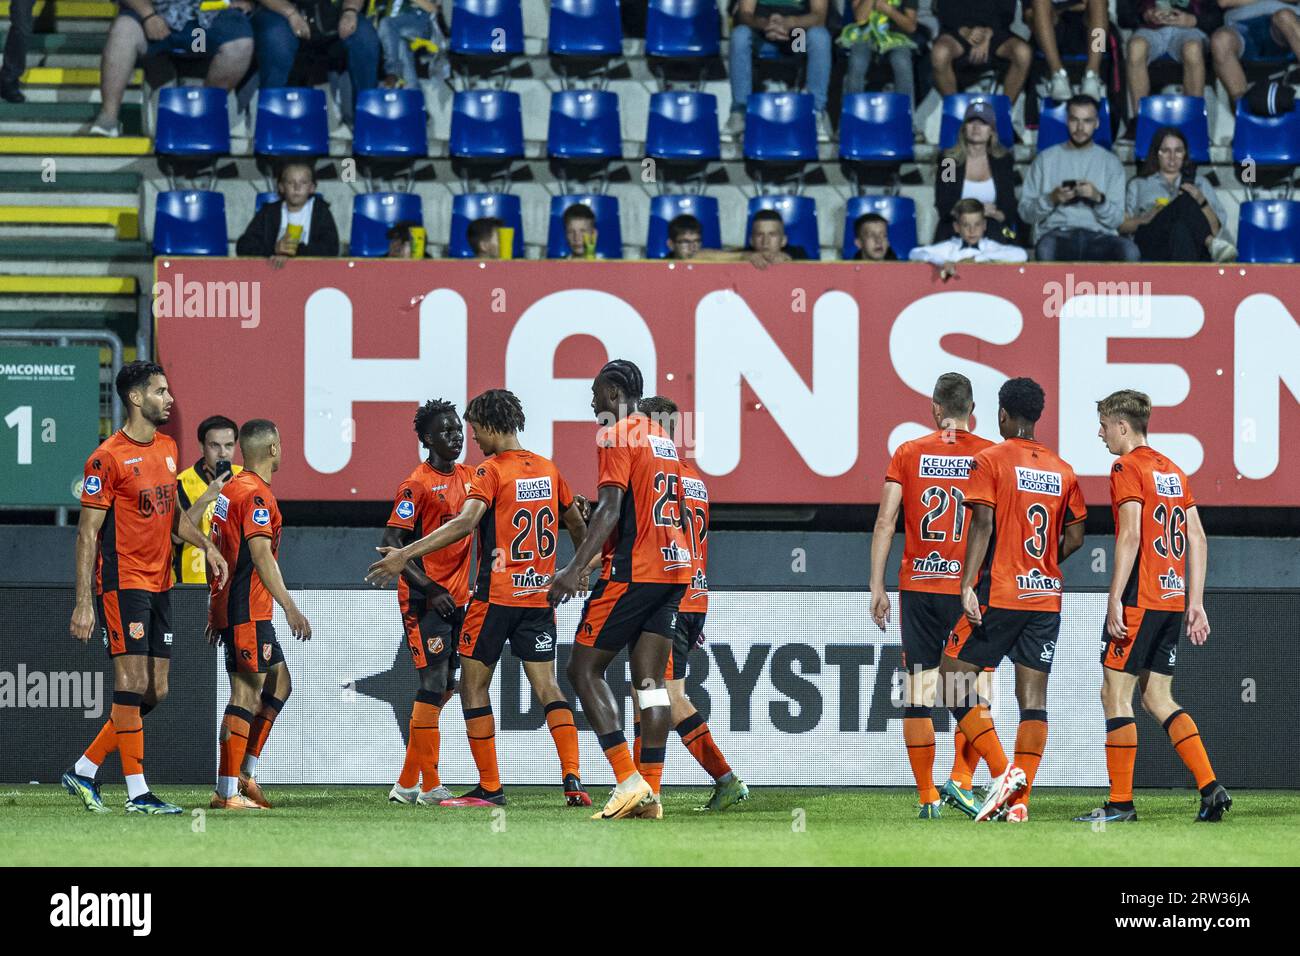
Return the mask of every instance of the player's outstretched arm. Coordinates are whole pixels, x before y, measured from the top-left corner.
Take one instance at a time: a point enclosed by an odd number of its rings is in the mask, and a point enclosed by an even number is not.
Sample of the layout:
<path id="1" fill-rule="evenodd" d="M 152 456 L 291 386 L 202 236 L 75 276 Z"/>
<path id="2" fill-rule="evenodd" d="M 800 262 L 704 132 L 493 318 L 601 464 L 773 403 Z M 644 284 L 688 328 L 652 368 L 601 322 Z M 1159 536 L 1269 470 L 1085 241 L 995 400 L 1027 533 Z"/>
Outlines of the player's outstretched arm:
<path id="1" fill-rule="evenodd" d="M 580 588 L 583 577 L 592 561 L 616 527 L 623 500 L 623 490 L 620 486 L 608 485 L 601 487 L 597 504 L 587 525 L 585 536 L 576 549 L 573 559 L 552 578 L 548 593 L 548 600 L 552 608 L 570 599 Z"/>
<path id="2" fill-rule="evenodd" d="M 1210 633 L 1210 625 L 1203 605 L 1204 589 L 1207 571 L 1208 547 L 1207 539 L 1196 506 L 1187 509 L 1187 601 L 1186 624 L 1188 636 L 1192 643 L 1198 645 L 1205 643 Z"/>
<path id="3" fill-rule="evenodd" d="M 890 604 L 885 587 L 885 571 L 901 504 L 902 488 L 896 481 L 886 481 L 883 488 L 877 517 L 873 531 L 871 550 L 870 586 L 871 594 L 871 616 L 878 628 L 884 632 L 889 622 Z"/>
<path id="4" fill-rule="evenodd" d="M 255 535 L 247 540 L 253 564 L 263 584 L 272 597 L 284 610 L 293 636 L 302 641 L 310 640 L 312 633 L 310 624 L 297 607 L 285 585 L 276 559 L 272 551 L 270 538 L 264 535 Z"/>
<path id="5" fill-rule="evenodd" d="M 208 570 L 208 578 L 220 588 L 225 583 L 228 573 L 227 563 L 214 543 L 204 535 L 190 518 L 187 512 L 177 509 L 175 513 L 173 532 L 183 541 L 205 552 Z"/>
<path id="6" fill-rule="evenodd" d="M 979 625 L 982 621 L 982 614 L 974 587 L 978 570 L 983 564 L 991 538 L 994 520 L 993 508 L 988 505 L 967 501 L 964 505 L 970 509 L 971 526 L 967 545 L 966 562 L 962 574 L 960 589 L 963 611 L 972 624 Z"/>
<path id="7" fill-rule="evenodd" d="M 1136 500 L 1124 502 L 1119 508 L 1117 533 L 1113 563 L 1113 575 L 1109 591 L 1106 628 L 1109 636 L 1116 640 L 1125 640 L 1128 635 L 1123 613 L 1123 594 L 1131 575 L 1141 543 L 1140 527 L 1142 503 Z M 1069 527 L 1083 528 L 1081 524 Z"/>
<path id="8" fill-rule="evenodd" d="M 448 546 L 472 534 L 486 512 L 487 506 L 483 499 L 471 498 L 465 501 L 459 514 L 428 535 L 412 543 L 400 548 L 381 546 L 376 550 L 383 556 L 370 566 L 365 580 L 373 585 L 385 586 L 400 575 L 407 563 L 424 555 Z"/>
<path id="9" fill-rule="evenodd" d="M 94 567 L 100 530 L 108 511 L 99 508 L 83 507 L 80 512 L 75 552 L 76 599 L 70 625 L 70 633 L 83 643 L 88 641 L 95 625 L 94 592 Z"/>

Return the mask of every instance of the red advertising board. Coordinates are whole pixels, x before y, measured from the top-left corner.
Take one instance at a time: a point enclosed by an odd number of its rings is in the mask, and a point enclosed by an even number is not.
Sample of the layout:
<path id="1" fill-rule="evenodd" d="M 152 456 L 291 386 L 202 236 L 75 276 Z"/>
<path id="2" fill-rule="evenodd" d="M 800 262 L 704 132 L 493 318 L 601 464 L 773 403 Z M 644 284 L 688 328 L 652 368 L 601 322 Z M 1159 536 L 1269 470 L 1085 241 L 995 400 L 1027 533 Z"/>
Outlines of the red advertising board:
<path id="1" fill-rule="evenodd" d="M 746 264 L 308 260 L 274 270 L 261 260 L 159 259 L 155 297 L 157 349 L 178 400 L 171 430 L 189 461 L 199 454 L 193 427 L 210 413 L 274 419 L 286 444 L 276 492 L 285 499 L 386 500 L 419 457 L 410 419 L 420 400 L 439 396 L 459 405 L 486 388 L 507 387 L 519 394 L 527 416 L 526 445 L 555 459 L 577 489 L 594 491 L 596 425 L 589 408 L 591 376 L 611 357 L 632 359 L 644 370 L 647 391 L 669 395 L 687 414 L 684 439 L 718 501 L 762 503 L 874 503 L 893 447 L 931 428 L 929 393 L 938 374 L 960 370 L 975 384 L 976 431 L 996 439 L 996 393 L 1005 378 L 1027 374 L 1042 384 L 1049 396 L 1038 434 L 1074 465 L 1089 501 L 1103 503 L 1110 458 L 1096 436 L 1095 400 L 1120 387 L 1141 388 L 1153 399 L 1152 442 L 1188 470 L 1198 500 L 1209 505 L 1300 505 L 1300 448 L 1281 439 L 1300 430 L 1300 293 L 1292 267 L 1102 265 L 965 266 L 950 282 L 920 264 L 791 263 L 760 271 Z"/>

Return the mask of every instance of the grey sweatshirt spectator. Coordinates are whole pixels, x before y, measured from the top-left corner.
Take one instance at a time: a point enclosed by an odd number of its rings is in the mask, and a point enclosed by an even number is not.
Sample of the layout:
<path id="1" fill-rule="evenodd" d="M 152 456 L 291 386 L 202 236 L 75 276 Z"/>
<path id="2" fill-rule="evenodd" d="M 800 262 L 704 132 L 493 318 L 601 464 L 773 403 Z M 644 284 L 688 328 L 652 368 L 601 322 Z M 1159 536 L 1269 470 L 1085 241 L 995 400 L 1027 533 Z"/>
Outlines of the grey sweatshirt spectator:
<path id="1" fill-rule="evenodd" d="M 1134 242 L 1117 234 L 1118 226 L 1124 221 L 1126 180 L 1123 165 L 1115 155 L 1092 142 L 1098 123 L 1097 102 L 1089 97 L 1077 96 L 1067 102 L 1068 141 L 1038 153 L 1026 178 L 1019 206 L 1020 218 L 1036 227 L 1036 258 L 1047 261 L 1136 261 L 1141 257 Z"/>

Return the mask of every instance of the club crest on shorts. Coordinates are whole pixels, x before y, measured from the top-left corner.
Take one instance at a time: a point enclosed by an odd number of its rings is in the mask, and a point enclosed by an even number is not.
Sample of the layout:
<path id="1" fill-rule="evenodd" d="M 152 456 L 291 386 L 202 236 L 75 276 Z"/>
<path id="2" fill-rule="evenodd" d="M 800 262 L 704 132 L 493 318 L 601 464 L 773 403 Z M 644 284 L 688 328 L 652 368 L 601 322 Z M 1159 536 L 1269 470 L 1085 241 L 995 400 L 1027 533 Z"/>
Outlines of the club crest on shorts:
<path id="1" fill-rule="evenodd" d="M 144 626 L 142 622 L 130 622 L 129 627 L 129 634 L 132 639 L 137 640 L 143 639 L 145 632 Z"/>
<path id="2" fill-rule="evenodd" d="M 269 661 L 271 659 L 272 651 L 272 645 L 269 643 L 263 645 L 262 650 L 262 657 L 264 661 Z"/>
<path id="3" fill-rule="evenodd" d="M 433 636 L 427 639 L 427 649 L 429 654 L 434 655 L 440 654 L 444 648 L 444 643 L 441 637 Z"/>

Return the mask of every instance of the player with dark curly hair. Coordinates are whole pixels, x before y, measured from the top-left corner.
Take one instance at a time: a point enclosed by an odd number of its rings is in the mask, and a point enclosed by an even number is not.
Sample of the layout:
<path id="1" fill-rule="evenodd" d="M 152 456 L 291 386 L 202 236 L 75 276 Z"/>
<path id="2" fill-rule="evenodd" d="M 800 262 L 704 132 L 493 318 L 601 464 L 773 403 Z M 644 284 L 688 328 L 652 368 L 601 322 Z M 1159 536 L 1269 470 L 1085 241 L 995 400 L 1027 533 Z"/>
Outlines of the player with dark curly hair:
<path id="1" fill-rule="evenodd" d="M 398 580 L 398 601 L 407 642 L 420 682 L 411 713 L 405 761 L 388 799 L 396 803 L 430 805 L 453 797 L 438 776 L 440 742 L 439 713 L 454 691 L 458 641 L 469 594 L 469 576 L 472 538 L 467 536 L 454 545 L 407 563 Z M 381 544 L 385 547 L 399 548 L 442 526 L 461 512 L 473 473 L 468 466 L 458 463 L 464 444 L 463 428 L 454 404 L 443 400 L 429 400 L 417 410 L 412 424 L 421 444 L 427 451 L 426 459 L 399 485 Z"/>
<path id="2" fill-rule="evenodd" d="M 1003 441 L 978 453 L 970 465 L 964 504 L 970 511 L 969 537 L 960 588 L 963 617 L 953 628 L 939 668 L 939 687 L 964 736 L 987 763 L 994 778 L 974 819 L 981 822 L 1004 814 L 1009 823 L 1027 820 L 1027 801 L 1047 738 L 1046 690 L 1060 628 L 1062 580 L 1059 564 L 1082 545 L 1086 510 L 1073 468 L 1035 438 L 1035 426 L 1046 404 L 1042 388 L 1030 378 L 1012 378 L 1000 388 L 998 420 Z M 996 667 L 1005 656 L 1014 661 L 1020 718 L 1013 762 L 1009 762 L 997 735 L 988 705 L 975 691 L 977 674 L 986 667 Z"/>
<path id="3" fill-rule="evenodd" d="M 556 566 L 557 524 L 562 520 L 576 548 L 582 545 L 586 532 L 582 499 L 573 495 L 553 462 L 521 447 L 518 436 L 526 420 L 517 396 L 504 389 L 492 389 L 470 400 L 464 415 L 486 460 L 473 469 L 460 510 L 421 538 L 398 549 L 388 544 L 377 549 L 384 556 L 370 567 L 366 581 L 380 585 L 402 574 L 412 560 L 454 548 L 478 528 L 479 542 L 478 572 L 459 635 L 461 674 L 459 688 L 470 748 L 480 775 L 479 785 L 460 797 L 441 800 L 443 806 L 500 806 L 506 802 L 497 764 L 494 717 L 488 692 L 494 669 L 508 641 L 543 708 L 558 753 L 566 802 L 573 807 L 592 804 L 580 778 L 577 733 L 571 706 L 560 690 L 555 675 L 556 616 L 547 602 L 547 590 Z"/>

